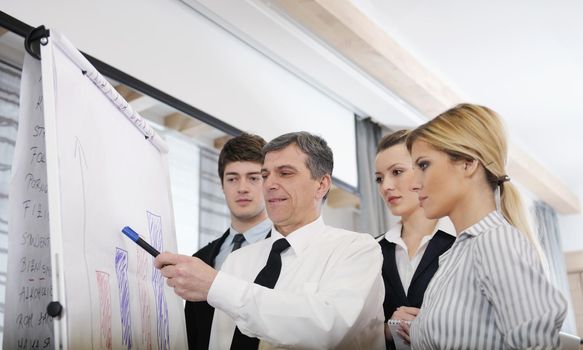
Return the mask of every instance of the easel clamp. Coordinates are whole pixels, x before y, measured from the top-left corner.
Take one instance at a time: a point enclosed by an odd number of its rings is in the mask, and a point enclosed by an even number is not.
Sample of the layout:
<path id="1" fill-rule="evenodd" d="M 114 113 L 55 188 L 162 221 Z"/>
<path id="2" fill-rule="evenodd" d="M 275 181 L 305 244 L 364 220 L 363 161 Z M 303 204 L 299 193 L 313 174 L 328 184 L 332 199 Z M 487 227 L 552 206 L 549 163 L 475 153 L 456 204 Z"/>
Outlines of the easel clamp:
<path id="1" fill-rule="evenodd" d="M 40 52 L 40 44 L 46 45 L 48 41 L 48 37 L 50 36 L 50 30 L 46 29 L 44 25 L 41 25 L 30 32 L 25 38 L 25 48 L 28 53 L 33 57 L 39 60 L 41 59 Z"/>

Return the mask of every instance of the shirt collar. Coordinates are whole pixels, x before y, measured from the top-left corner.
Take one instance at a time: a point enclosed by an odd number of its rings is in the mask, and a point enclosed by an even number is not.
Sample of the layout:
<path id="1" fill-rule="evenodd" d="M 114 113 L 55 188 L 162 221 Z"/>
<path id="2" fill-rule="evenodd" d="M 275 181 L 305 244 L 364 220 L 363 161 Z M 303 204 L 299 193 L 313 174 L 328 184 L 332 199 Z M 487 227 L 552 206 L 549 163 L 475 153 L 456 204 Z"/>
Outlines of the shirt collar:
<path id="1" fill-rule="evenodd" d="M 444 217 L 440 219 L 439 219 L 435 229 L 433 233 L 434 234 L 439 230 L 452 236 L 455 238 L 456 236 L 456 231 L 454 226 L 449 217 Z"/>
<path id="2" fill-rule="evenodd" d="M 285 236 L 285 237 L 274 227 L 272 231 L 272 237 L 273 242 L 278 239 L 282 238 L 286 238 L 294 252 L 298 257 L 308 247 L 309 243 L 313 241 L 315 235 L 325 230 L 326 226 L 321 216 L 314 221 L 301 227 Z"/>
<path id="3" fill-rule="evenodd" d="M 246 241 L 250 244 L 255 243 L 262 240 L 266 238 L 267 233 L 272 226 L 272 222 L 268 219 L 263 220 L 263 221 L 244 232 L 243 231 L 243 235 Z M 239 233 L 231 226 L 229 230 L 229 235 L 224 243 L 228 244 L 232 244 L 234 236 Z"/>
<path id="4" fill-rule="evenodd" d="M 397 241 L 401 241 L 402 222 L 400 221 L 399 221 L 387 231 L 384 238 L 388 241 L 393 243 L 397 243 Z"/>
<path id="5" fill-rule="evenodd" d="M 443 218 L 439 219 L 431 235 L 424 237 L 423 241 L 428 241 L 440 230 L 456 238 L 456 233 L 455 228 L 448 216 Z M 390 242 L 401 245 L 405 246 L 404 242 L 403 242 L 401 237 L 402 225 L 401 220 L 397 224 L 390 228 L 385 235 L 385 239 Z"/>
<path id="6" fill-rule="evenodd" d="M 477 236 L 491 229 L 501 225 L 506 222 L 505 218 L 498 212 L 494 210 L 488 214 L 479 221 L 468 228 L 462 231 L 462 234 L 466 234 L 472 236 Z"/>

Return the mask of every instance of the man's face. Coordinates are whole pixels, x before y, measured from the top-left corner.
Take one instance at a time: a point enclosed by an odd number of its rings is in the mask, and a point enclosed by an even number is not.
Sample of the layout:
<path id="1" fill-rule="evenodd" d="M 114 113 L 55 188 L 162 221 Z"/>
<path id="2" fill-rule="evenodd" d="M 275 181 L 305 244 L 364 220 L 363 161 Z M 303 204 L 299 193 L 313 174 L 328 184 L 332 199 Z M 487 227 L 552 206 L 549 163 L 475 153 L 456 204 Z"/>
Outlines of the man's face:
<path id="1" fill-rule="evenodd" d="M 278 151 L 267 152 L 262 168 L 263 186 L 268 215 L 279 232 L 285 235 L 313 221 L 319 217 L 322 198 L 328 191 L 330 184 L 330 176 L 326 175 L 323 179 L 312 179 L 310 172 L 306 165 L 307 155 L 302 152 L 294 143 Z"/>
<path id="2" fill-rule="evenodd" d="M 232 217 L 240 221 L 250 221 L 262 214 L 265 209 L 265 203 L 263 195 L 261 172 L 261 164 L 248 161 L 229 162 L 225 167 L 222 188 Z"/>

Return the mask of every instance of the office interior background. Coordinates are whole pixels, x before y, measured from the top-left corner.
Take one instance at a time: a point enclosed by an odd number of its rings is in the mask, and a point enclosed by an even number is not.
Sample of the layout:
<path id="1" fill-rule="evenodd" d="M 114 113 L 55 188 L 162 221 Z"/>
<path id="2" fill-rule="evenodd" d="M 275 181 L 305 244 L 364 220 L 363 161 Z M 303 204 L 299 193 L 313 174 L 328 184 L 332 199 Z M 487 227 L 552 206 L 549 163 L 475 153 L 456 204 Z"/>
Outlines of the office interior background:
<path id="1" fill-rule="evenodd" d="M 8 197 L 10 170 L 18 123 L 18 105 L 25 30 L 41 25 L 61 31 L 80 50 L 94 58 L 111 83 L 142 116 L 149 120 L 170 146 L 169 163 L 179 253 L 191 254 L 224 231 L 230 220 L 216 172 L 217 153 L 229 137 L 241 131 L 256 133 L 268 140 L 288 131 L 305 130 L 319 134 L 329 141 L 335 155 L 334 186 L 322 214 L 328 224 L 379 236 L 394 222 L 379 199 L 373 179 L 374 149 L 382 134 L 405 127 L 413 128 L 459 102 L 473 102 L 491 107 L 503 116 L 511 145 L 507 168 L 511 178 L 521 189 L 551 265 L 552 280 L 569 297 L 570 311 L 563 330 L 583 336 L 583 218 L 580 201 L 583 194 L 583 136 L 583 85 L 583 3 L 574 0 L 542 1 L 490 1 L 300 0 L 140 0 L 91 2 L 66 0 L 47 2 L 0 0 L 0 36 L 0 313 L 4 307 L 7 257 Z"/>

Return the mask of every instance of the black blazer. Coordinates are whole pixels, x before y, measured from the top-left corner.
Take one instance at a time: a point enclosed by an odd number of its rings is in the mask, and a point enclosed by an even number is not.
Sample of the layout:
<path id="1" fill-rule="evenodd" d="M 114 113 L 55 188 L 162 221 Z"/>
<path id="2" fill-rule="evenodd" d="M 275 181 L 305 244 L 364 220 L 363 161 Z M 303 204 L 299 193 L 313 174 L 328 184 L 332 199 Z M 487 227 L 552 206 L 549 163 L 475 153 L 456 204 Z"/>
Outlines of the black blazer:
<path id="1" fill-rule="evenodd" d="M 425 291 L 428 285 L 439 266 L 438 258 L 451 247 L 455 240 L 454 237 L 440 230 L 438 230 L 434 236 L 429 242 L 422 258 L 412 278 L 407 294 L 405 293 L 396 264 L 395 249 L 395 243 L 390 242 L 383 238 L 379 243 L 381 247 L 383 258 L 382 274 L 385 287 L 385 298 L 383 304 L 385 318 L 385 322 L 389 319 L 397 308 L 401 306 L 406 306 L 420 308 L 422 304 Z M 386 349 L 394 349 L 394 343 L 391 341 L 386 341 Z"/>
<path id="2" fill-rule="evenodd" d="M 438 268 L 438 258 L 451 247 L 455 240 L 454 237 L 440 230 L 438 230 L 434 236 L 429 242 L 422 258 L 412 278 L 407 294 L 404 291 L 398 271 L 396 263 L 395 250 L 395 243 L 390 242 L 385 239 L 379 241 L 383 255 L 383 259 L 382 274 L 385 286 L 385 299 L 383 305 L 385 317 L 385 321 L 389 319 L 397 308 L 401 306 L 406 306 L 420 308 L 422 304 L 425 291 L 428 285 Z"/>
<path id="3" fill-rule="evenodd" d="M 209 349 L 210 334 L 214 312 L 214 308 L 205 301 L 196 302 L 186 301 L 185 308 L 185 317 L 187 330 L 188 346 L 190 350 L 201 349 Z M 214 267 L 215 259 L 219 252 L 220 248 L 229 234 L 229 228 L 220 238 L 211 242 L 194 254 L 193 256 L 197 257 L 207 264 Z"/>
<path id="4" fill-rule="evenodd" d="M 186 301 L 185 308 L 185 315 L 187 331 L 188 344 L 189 350 L 209 349 L 210 335 L 214 313 L 214 308 L 205 301 L 197 302 Z M 209 265 L 214 267 L 215 263 L 215 259 L 219 252 L 222 245 L 230 233 L 228 228 L 227 231 L 219 238 L 211 242 L 194 254 L 193 256 L 197 257 Z M 271 234 L 271 229 L 266 236 L 267 239 Z"/>

